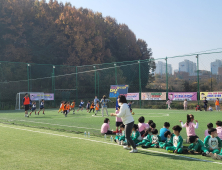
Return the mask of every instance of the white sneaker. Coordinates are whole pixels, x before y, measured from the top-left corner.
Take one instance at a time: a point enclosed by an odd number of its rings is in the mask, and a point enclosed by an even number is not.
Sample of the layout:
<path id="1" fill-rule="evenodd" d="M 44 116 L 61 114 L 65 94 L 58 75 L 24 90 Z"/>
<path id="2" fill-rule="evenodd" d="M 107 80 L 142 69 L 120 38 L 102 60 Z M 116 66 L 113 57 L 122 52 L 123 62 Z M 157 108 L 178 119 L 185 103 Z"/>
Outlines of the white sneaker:
<path id="1" fill-rule="evenodd" d="M 221 160 L 221 156 L 215 153 L 214 156 L 217 160 Z"/>
<path id="2" fill-rule="evenodd" d="M 206 153 L 206 157 L 210 157 L 211 155 L 211 153 L 207 152 Z"/>
<path id="3" fill-rule="evenodd" d="M 126 146 L 122 147 L 127 150 L 131 150 L 131 147 Z"/>
<path id="4" fill-rule="evenodd" d="M 139 151 L 137 149 L 133 149 L 129 152 L 132 153 L 137 153 Z"/>

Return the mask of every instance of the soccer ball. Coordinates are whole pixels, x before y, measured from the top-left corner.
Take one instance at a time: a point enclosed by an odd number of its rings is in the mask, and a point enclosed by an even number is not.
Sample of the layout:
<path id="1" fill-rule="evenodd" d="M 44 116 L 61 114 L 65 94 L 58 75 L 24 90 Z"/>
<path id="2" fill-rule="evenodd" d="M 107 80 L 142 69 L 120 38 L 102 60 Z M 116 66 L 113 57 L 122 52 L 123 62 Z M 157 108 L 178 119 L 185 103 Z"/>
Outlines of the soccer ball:
<path id="1" fill-rule="evenodd" d="M 132 116 L 133 115 L 136 113 L 132 112 Z"/>

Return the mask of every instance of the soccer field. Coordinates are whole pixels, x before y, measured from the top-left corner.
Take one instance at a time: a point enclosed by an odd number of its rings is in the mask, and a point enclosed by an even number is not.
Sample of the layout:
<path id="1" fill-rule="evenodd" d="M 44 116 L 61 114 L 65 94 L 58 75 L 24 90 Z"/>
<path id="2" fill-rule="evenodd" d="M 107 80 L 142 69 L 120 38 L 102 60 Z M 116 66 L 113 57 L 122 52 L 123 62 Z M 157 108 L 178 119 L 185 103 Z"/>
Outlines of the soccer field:
<path id="1" fill-rule="evenodd" d="M 62 113 L 57 113 L 57 110 L 46 110 L 46 115 L 37 115 L 33 114 L 28 118 L 24 118 L 24 111 L 1 111 L 0 115 L 1 149 L 0 169 L 88 169 L 139 169 L 143 168 L 156 169 L 174 169 L 178 168 L 187 169 L 205 169 L 220 168 L 222 165 L 222 161 L 198 155 L 185 154 L 181 155 L 168 153 L 163 149 L 158 149 L 154 148 L 144 149 L 138 147 L 140 153 L 131 154 L 121 146 L 109 140 L 109 137 L 105 140 L 103 135 L 100 134 L 100 128 L 104 119 L 99 112 L 98 117 L 84 111 L 74 114 L 70 114 L 65 118 Z M 138 109 L 134 109 L 135 115 L 134 114 L 135 124 L 140 116 L 144 116 L 147 121 L 151 119 L 157 124 L 157 129 L 162 128 L 164 122 L 167 121 L 171 124 L 170 131 L 174 125 L 180 124 L 179 120 L 186 121 L 186 114 L 194 114 L 195 118 L 199 121 L 199 127 L 195 132 L 203 141 L 207 123 L 211 122 L 215 125 L 216 120 L 221 120 L 221 112 L 201 112 L 177 110 L 160 110 Z M 115 117 L 109 117 L 111 129 L 115 129 Z M 180 135 L 186 140 L 186 131 L 184 127 Z M 84 131 L 90 132 L 90 138 L 84 136 Z M 114 109 L 109 109 L 109 113 L 114 112 Z M 189 144 L 184 144 L 185 148 Z"/>

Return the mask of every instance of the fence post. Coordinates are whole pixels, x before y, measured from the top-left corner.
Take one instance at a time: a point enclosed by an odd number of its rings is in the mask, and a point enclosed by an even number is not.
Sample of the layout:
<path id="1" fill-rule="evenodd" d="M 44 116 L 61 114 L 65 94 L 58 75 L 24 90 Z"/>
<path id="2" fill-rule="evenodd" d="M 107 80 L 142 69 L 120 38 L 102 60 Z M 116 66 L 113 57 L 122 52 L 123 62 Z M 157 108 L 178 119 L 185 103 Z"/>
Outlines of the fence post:
<path id="1" fill-rule="evenodd" d="M 197 60 L 197 94 L 198 106 L 199 104 L 200 97 L 199 84 L 199 55 L 196 56 Z"/>
<path id="2" fill-rule="evenodd" d="M 165 60 L 166 60 L 166 96 L 168 99 L 168 67 L 167 60 L 168 62 L 167 58 L 167 56 Z"/>
<path id="3" fill-rule="evenodd" d="M 141 71 L 140 60 L 138 61 L 139 67 L 139 97 L 140 109 L 141 107 Z"/>
<path id="4" fill-rule="evenodd" d="M 96 66 L 93 66 L 95 70 L 95 97 L 96 95 L 96 79 L 97 81 L 96 76 Z"/>
<path id="5" fill-rule="evenodd" d="M 115 81 L 116 85 L 118 85 L 117 80 L 117 72 L 116 63 L 114 64 L 115 70 Z"/>
<path id="6" fill-rule="evenodd" d="M 77 104 L 78 96 L 78 81 L 77 83 L 78 79 L 77 77 L 78 75 L 78 67 L 76 65 L 76 102 Z"/>
<path id="7" fill-rule="evenodd" d="M 30 64 L 27 64 L 27 75 L 28 87 L 28 93 L 29 91 L 29 68 Z"/>
<path id="8" fill-rule="evenodd" d="M 29 67 L 29 80 L 33 79 L 31 77 L 31 64 Z M 30 81 L 30 92 L 32 92 L 32 81 Z"/>
<path id="9" fill-rule="evenodd" d="M 53 68 L 52 79 L 52 93 L 54 93 L 54 108 L 55 106 L 55 102 L 56 104 L 55 99 L 55 69 L 54 71 L 55 67 L 53 64 Z"/>
<path id="10" fill-rule="evenodd" d="M 98 73 L 97 78 L 98 76 L 98 94 L 97 95 L 99 99 L 99 72 L 96 73 Z"/>

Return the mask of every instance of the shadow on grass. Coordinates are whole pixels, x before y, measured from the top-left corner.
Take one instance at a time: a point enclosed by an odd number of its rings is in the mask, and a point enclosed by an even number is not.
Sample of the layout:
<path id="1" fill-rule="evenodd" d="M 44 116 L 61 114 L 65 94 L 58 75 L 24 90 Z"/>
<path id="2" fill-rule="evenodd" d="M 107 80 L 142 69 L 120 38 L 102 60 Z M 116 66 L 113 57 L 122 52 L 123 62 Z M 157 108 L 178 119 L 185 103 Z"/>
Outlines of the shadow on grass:
<path id="1" fill-rule="evenodd" d="M 197 161 L 208 162 L 212 162 L 214 161 L 205 160 L 197 158 L 189 157 L 190 154 L 171 154 L 165 153 L 167 154 L 161 153 L 157 153 L 148 151 L 140 150 L 139 149 L 139 154 L 147 155 L 148 156 L 152 156 L 163 157 L 169 159 L 177 160 L 190 161 Z M 160 150 L 159 152 L 161 152 Z"/>

